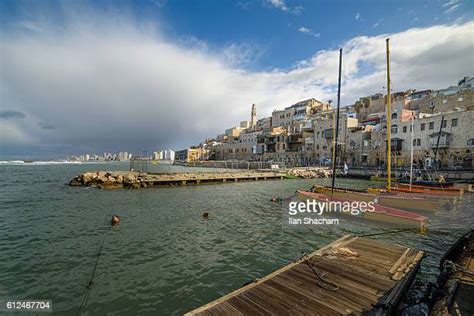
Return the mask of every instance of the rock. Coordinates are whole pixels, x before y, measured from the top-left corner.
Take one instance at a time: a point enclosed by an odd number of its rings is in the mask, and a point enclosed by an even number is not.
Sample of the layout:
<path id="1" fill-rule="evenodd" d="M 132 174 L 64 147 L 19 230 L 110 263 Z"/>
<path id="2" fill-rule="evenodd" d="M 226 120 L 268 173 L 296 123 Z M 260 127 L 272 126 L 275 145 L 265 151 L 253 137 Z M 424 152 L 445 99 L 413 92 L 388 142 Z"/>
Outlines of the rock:
<path id="1" fill-rule="evenodd" d="M 132 183 L 131 183 L 129 188 L 132 189 L 140 189 L 140 183 L 138 182 L 134 182 Z"/>
<path id="2" fill-rule="evenodd" d="M 314 168 L 304 169 L 298 168 L 291 169 L 286 172 L 290 175 L 302 178 L 309 179 L 316 178 L 329 177 L 329 173 L 330 171 L 326 168 L 321 168 L 318 167 Z"/>
<path id="3" fill-rule="evenodd" d="M 126 175 L 122 178 L 125 179 L 122 181 L 127 182 L 131 182 L 129 183 L 136 181 L 137 179 L 137 178 L 134 173 L 130 173 L 132 172 L 125 174 Z"/>
<path id="4" fill-rule="evenodd" d="M 69 182 L 70 187 L 71 186 L 82 186 L 83 184 L 82 180 L 80 176 L 78 176 L 74 178 Z"/>

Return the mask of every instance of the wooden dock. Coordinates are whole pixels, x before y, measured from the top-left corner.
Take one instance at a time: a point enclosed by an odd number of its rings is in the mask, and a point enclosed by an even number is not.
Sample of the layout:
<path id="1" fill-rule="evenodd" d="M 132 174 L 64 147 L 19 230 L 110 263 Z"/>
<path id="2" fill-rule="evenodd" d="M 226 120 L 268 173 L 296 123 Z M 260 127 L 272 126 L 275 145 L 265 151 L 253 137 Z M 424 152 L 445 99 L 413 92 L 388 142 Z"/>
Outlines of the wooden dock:
<path id="1" fill-rule="evenodd" d="M 402 296 L 411 284 L 423 257 L 424 252 L 400 246 L 385 244 L 369 239 L 348 235 L 272 273 L 225 296 L 187 313 L 186 315 L 291 315 L 295 314 L 308 315 L 332 315 L 369 313 L 380 314 L 388 314 L 394 311 Z"/>

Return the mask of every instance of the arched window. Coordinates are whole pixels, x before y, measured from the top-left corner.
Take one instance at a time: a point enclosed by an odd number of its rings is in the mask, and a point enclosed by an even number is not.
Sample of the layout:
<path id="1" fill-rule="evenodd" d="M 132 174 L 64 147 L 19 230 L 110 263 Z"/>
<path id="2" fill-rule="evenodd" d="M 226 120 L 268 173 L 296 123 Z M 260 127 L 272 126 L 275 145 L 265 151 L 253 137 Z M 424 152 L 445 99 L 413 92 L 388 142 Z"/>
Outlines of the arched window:
<path id="1" fill-rule="evenodd" d="M 353 149 L 356 147 L 356 142 L 353 140 L 351 140 L 349 144 L 350 148 Z"/>
<path id="2" fill-rule="evenodd" d="M 472 139 L 468 139 L 467 144 L 467 146 L 474 146 L 474 138 L 470 138 Z"/>
<path id="3" fill-rule="evenodd" d="M 397 113 L 393 113 L 391 116 L 391 119 L 397 119 L 398 116 Z"/>
<path id="4" fill-rule="evenodd" d="M 394 134 L 398 133 L 398 126 L 396 125 L 392 125 L 391 128 L 391 133 L 395 133 Z"/>

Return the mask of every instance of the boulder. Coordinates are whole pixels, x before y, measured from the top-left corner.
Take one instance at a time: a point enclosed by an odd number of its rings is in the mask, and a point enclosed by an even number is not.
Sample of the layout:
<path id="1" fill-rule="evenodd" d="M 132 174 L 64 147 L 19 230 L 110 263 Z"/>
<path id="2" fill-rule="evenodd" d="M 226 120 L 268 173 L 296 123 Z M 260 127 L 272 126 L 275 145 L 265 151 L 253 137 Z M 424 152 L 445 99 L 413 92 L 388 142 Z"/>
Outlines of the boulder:
<path id="1" fill-rule="evenodd" d="M 83 184 L 82 180 L 80 176 L 76 176 L 76 177 L 72 179 L 69 183 L 70 186 L 82 186 Z"/>

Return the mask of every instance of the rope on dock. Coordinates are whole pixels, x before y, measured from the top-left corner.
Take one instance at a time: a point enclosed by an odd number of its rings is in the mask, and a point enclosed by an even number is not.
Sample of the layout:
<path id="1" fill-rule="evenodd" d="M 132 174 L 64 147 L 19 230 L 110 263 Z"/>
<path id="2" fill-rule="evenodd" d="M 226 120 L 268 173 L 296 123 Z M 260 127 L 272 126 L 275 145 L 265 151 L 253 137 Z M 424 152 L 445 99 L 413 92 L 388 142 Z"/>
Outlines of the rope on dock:
<path id="1" fill-rule="evenodd" d="M 324 289 L 332 291 L 336 291 L 340 288 L 339 287 L 333 283 L 324 279 L 322 275 L 318 272 L 312 262 L 313 258 L 307 258 L 306 263 L 307 265 L 321 283 L 317 282 L 317 285 Z M 303 258 L 307 257 L 307 254 L 303 254 Z"/>

